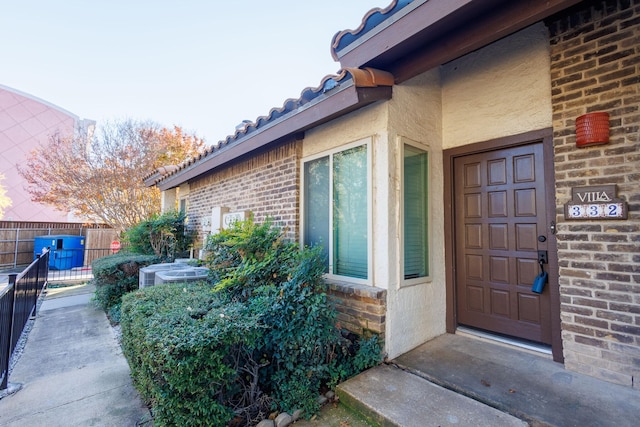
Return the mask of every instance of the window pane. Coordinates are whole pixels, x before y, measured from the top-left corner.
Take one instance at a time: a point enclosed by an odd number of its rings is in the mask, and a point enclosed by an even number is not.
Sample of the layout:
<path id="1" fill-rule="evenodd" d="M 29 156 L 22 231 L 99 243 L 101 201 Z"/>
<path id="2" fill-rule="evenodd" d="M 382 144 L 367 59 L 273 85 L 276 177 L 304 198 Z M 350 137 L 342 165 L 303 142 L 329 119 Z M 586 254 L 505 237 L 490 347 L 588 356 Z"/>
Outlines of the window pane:
<path id="1" fill-rule="evenodd" d="M 329 243 L 329 215 L 330 209 L 329 205 L 330 201 L 329 190 L 329 157 L 325 157 L 305 163 L 304 166 L 304 211 L 305 215 L 304 220 L 304 244 L 308 246 L 322 245 L 325 258 L 326 268 L 325 272 L 328 272 L 329 259 L 328 247 Z"/>
<path id="2" fill-rule="evenodd" d="M 428 276 L 428 219 L 427 202 L 428 198 L 427 189 L 428 165 L 427 153 L 410 146 L 405 145 L 404 150 L 404 278 L 408 279 Z"/>
<path id="3" fill-rule="evenodd" d="M 368 240 L 367 202 L 368 198 L 367 177 L 367 151 L 365 145 L 334 154 L 333 162 L 333 186 L 333 217 L 334 223 L 333 238 L 334 274 L 366 279 L 368 275 Z"/>

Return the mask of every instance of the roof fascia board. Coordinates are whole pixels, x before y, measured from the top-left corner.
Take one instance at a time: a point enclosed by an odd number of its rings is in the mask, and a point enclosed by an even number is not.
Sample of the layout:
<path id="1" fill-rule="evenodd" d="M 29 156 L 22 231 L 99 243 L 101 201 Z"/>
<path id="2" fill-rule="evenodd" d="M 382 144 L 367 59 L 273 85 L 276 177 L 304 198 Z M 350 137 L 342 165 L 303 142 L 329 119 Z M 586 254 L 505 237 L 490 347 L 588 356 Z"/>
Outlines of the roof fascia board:
<path id="1" fill-rule="evenodd" d="M 429 0 L 394 20 L 387 25 L 373 30 L 340 59 L 342 67 L 359 67 L 368 66 L 389 71 L 394 75 L 396 85 L 433 67 L 443 64 L 480 48 L 580 2 L 582 0 Z"/>
<path id="2" fill-rule="evenodd" d="M 428 70 L 456 59 L 490 44 L 502 38 L 521 30 L 554 14 L 578 3 L 583 0 L 555 0 L 543 1 L 529 0 L 525 1 L 510 1 L 496 9 L 497 13 L 491 14 L 484 20 L 473 21 L 462 29 L 427 45 L 424 49 L 412 55 L 406 55 L 404 60 L 396 61 L 388 68 L 394 74 L 396 83 L 400 83 L 418 75 Z"/>
<path id="3" fill-rule="evenodd" d="M 306 104 L 297 110 L 231 144 L 212 153 L 201 160 L 173 175 L 167 177 L 157 183 L 158 188 L 164 191 L 178 186 L 248 153 L 270 144 L 279 142 L 285 139 L 377 101 L 390 99 L 392 94 L 392 87 L 386 86 L 358 88 L 351 82 L 347 85 L 341 86 L 320 99 Z"/>
<path id="4" fill-rule="evenodd" d="M 338 52 L 342 68 L 350 67 L 357 68 L 369 63 L 379 54 L 400 44 L 423 30 L 448 17 L 476 0 L 448 0 L 442 1 L 430 0 L 413 2 L 386 21 L 364 35 L 356 42 Z"/>

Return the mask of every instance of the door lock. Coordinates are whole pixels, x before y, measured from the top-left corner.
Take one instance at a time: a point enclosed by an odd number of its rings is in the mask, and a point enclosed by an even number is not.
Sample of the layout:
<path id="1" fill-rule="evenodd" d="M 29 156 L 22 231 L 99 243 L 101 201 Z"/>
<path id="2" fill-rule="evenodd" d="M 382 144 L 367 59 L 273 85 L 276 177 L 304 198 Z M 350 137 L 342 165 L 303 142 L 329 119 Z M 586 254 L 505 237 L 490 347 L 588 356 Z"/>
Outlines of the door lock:
<path id="1" fill-rule="evenodd" d="M 548 264 L 548 251 L 544 250 L 539 250 L 538 253 L 538 263 L 541 264 Z"/>

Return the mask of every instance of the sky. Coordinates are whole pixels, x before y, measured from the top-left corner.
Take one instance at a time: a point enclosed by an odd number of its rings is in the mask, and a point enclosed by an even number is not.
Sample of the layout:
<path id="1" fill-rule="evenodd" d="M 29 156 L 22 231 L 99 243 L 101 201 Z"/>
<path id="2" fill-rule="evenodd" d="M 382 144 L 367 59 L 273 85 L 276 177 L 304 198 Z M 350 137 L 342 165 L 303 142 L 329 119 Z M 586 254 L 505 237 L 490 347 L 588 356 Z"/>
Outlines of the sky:
<path id="1" fill-rule="evenodd" d="M 324 76 L 337 73 L 340 67 L 331 56 L 330 46 L 333 35 L 339 31 L 358 28 L 369 9 L 390 6 L 391 0 L 111 0 L 18 0 L 3 2 L 0 20 L 0 83 L 44 100 L 85 119 L 94 120 L 98 123 L 126 119 L 151 120 L 167 127 L 177 125 L 213 144 L 233 133 L 242 120 L 254 121 L 274 108 L 280 108 L 288 98 L 298 98 L 305 87 L 318 87 Z"/>

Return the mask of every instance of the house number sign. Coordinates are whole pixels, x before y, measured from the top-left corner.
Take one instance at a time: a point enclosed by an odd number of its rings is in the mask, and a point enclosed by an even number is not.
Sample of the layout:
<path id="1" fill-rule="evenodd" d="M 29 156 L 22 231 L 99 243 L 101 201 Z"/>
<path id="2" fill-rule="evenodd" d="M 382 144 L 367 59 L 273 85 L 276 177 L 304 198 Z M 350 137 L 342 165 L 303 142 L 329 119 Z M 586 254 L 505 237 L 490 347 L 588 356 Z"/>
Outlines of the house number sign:
<path id="1" fill-rule="evenodd" d="M 572 189 L 572 200 L 565 204 L 565 219 L 571 220 L 612 219 L 627 219 L 627 204 L 624 200 L 617 198 L 617 190 L 616 185 L 608 185 L 604 186 L 578 187 Z"/>

